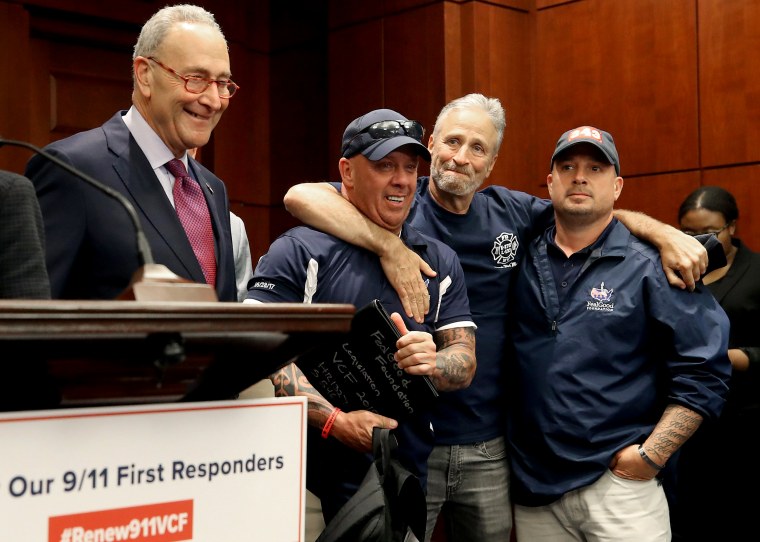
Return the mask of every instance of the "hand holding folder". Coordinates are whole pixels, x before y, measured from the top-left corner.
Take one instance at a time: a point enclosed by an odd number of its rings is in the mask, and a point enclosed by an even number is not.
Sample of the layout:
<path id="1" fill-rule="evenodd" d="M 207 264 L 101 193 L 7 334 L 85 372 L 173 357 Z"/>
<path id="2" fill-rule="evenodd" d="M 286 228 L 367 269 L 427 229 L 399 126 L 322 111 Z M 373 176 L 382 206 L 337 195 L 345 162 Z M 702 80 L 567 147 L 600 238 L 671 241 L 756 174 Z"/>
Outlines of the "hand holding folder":
<path id="1" fill-rule="evenodd" d="M 394 358 L 397 340 L 401 335 L 378 299 L 374 301 L 357 311 L 353 318 L 350 333 L 337 343 L 313 350 L 297 358 L 295 362 L 316 389 L 335 406 L 347 412 L 354 410 L 367 410 L 400 420 L 432 405 L 438 394 L 430 379 L 423 375 L 410 375 L 398 367 Z"/>

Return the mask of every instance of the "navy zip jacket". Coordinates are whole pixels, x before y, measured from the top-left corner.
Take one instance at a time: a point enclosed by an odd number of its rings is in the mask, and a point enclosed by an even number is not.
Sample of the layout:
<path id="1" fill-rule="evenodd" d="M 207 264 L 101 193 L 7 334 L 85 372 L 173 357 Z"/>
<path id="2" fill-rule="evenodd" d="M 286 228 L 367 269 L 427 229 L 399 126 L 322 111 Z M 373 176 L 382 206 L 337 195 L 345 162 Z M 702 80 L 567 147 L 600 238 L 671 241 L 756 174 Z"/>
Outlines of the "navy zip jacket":
<path id="1" fill-rule="evenodd" d="M 669 286 L 657 250 L 633 236 L 620 222 L 614 221 L 590 248 L 590 253 L 573 284 L 569 285 L 561 306 L 546 244 L 554 237 L 554 227 L 532 242 L 513 288 L 515 310 L 512 333 L 516 351 L 510 369 L 512 407 L 509 412 L 508 438 L 511 448 L 513 501 L 519 505 L 540 506 L 553 502 L 567 492 L 590 485 L 603 475 L 615 452 L 629 445 L 643 442 L 653 430 L 667 404 L 677 403 L 698 412 L 706 419 L 717 418 L 723 407 L 731 368 L 727 355 L 728 318 L 710 293 L 700 282 L 692 293 Z"/>

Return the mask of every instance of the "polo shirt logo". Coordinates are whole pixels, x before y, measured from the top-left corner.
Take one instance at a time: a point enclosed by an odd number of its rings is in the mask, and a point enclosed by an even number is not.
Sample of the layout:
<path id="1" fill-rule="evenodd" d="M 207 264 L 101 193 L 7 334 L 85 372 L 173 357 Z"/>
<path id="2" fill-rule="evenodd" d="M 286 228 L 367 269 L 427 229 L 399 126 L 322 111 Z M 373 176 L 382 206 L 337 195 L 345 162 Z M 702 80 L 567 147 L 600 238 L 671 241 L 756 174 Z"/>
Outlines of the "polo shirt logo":
<path id="1" fill-rule="evenodd" d="M 587 310 L 597 311 L 612 312 L 614 309 L 614 304 L 612 301 L 613 293 L 614 289 L 606 289 L 603 282 L 601 282 L 600 288 L 592 287 L 589 294 L 593 301 L 587 301 Z"/>

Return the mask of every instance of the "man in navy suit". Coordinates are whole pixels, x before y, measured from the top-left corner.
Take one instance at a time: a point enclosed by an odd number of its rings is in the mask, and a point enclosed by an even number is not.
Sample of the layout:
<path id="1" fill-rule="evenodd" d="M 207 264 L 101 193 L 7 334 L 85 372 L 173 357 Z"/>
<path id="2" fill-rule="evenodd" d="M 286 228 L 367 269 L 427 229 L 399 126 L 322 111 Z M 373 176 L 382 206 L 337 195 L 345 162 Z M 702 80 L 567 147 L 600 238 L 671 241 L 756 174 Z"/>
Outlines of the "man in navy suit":
<path id="1" fill-rule="evenodd" d="M 217 278 L 211 280 L 221 301 L 237 301 L 227 190 L 222 181 L 187 154 L 187 150 L 205 145 L 238 87 L 232 82 L 227 42 L 213 15 L 200 7 L 183 5 L 163 8 L 153 15 L 143 27 L 134 49 L 132 108 L 118 112 L 103 125 L 50 144 L 45 150 L 122 194 L 132 202 L 144 229 L 156 263 L 164 265 L 179 276 L 201 283 L 207 281 L 175 209 L 173 193 L 174 177 L 166 168 L 166 162 L 175 158 L 181 160 L 192 178 L 201 188 L 211 219 Z M 46 259 L 53 298 L 84 299 L 113 299 L 125 290 L 139 265 L 134 228 L 122 206 L 115 200 L 39 156 L 35 156 L 27 163 L 26 174 L 35 185 L 43 216 L 47 241 Z"/>

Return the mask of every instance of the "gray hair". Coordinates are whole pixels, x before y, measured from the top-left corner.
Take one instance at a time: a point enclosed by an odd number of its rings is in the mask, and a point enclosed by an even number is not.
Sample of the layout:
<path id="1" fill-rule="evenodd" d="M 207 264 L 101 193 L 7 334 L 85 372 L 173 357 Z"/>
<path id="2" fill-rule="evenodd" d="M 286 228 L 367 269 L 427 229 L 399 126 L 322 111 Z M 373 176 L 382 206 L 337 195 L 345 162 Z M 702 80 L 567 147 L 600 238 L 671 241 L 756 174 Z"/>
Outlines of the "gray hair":
<path id="1" fill-rule="evenodd" d="M 478 108 L 482 109 L 488 116 L 497 132 L 497 140 L 493 155 L 497 153 L 502 143 L 506 122 L 505 112 L 498 98 L 487 97 L 478 93 L 472 93 L 451 101 L 442 108 L 435 122 L 433 133 L 434 139 L 439 132 L 441 123 L 448 113 L 455 110 Z"/>
<path id="2" fill-rule="evenodd" d="M 148 57 L 154 54 L 163 42 L 168 32 L 174 24 L 185 22 L 205 24 L 217 30 L 224 39 L 223 33 L 213 14 L 201 7 L 188 4 L 182 4 L 171 6 L 166 6 L 154 14 L 143 26 L 133 51 L 133 61 L 138 56 Z"/>

